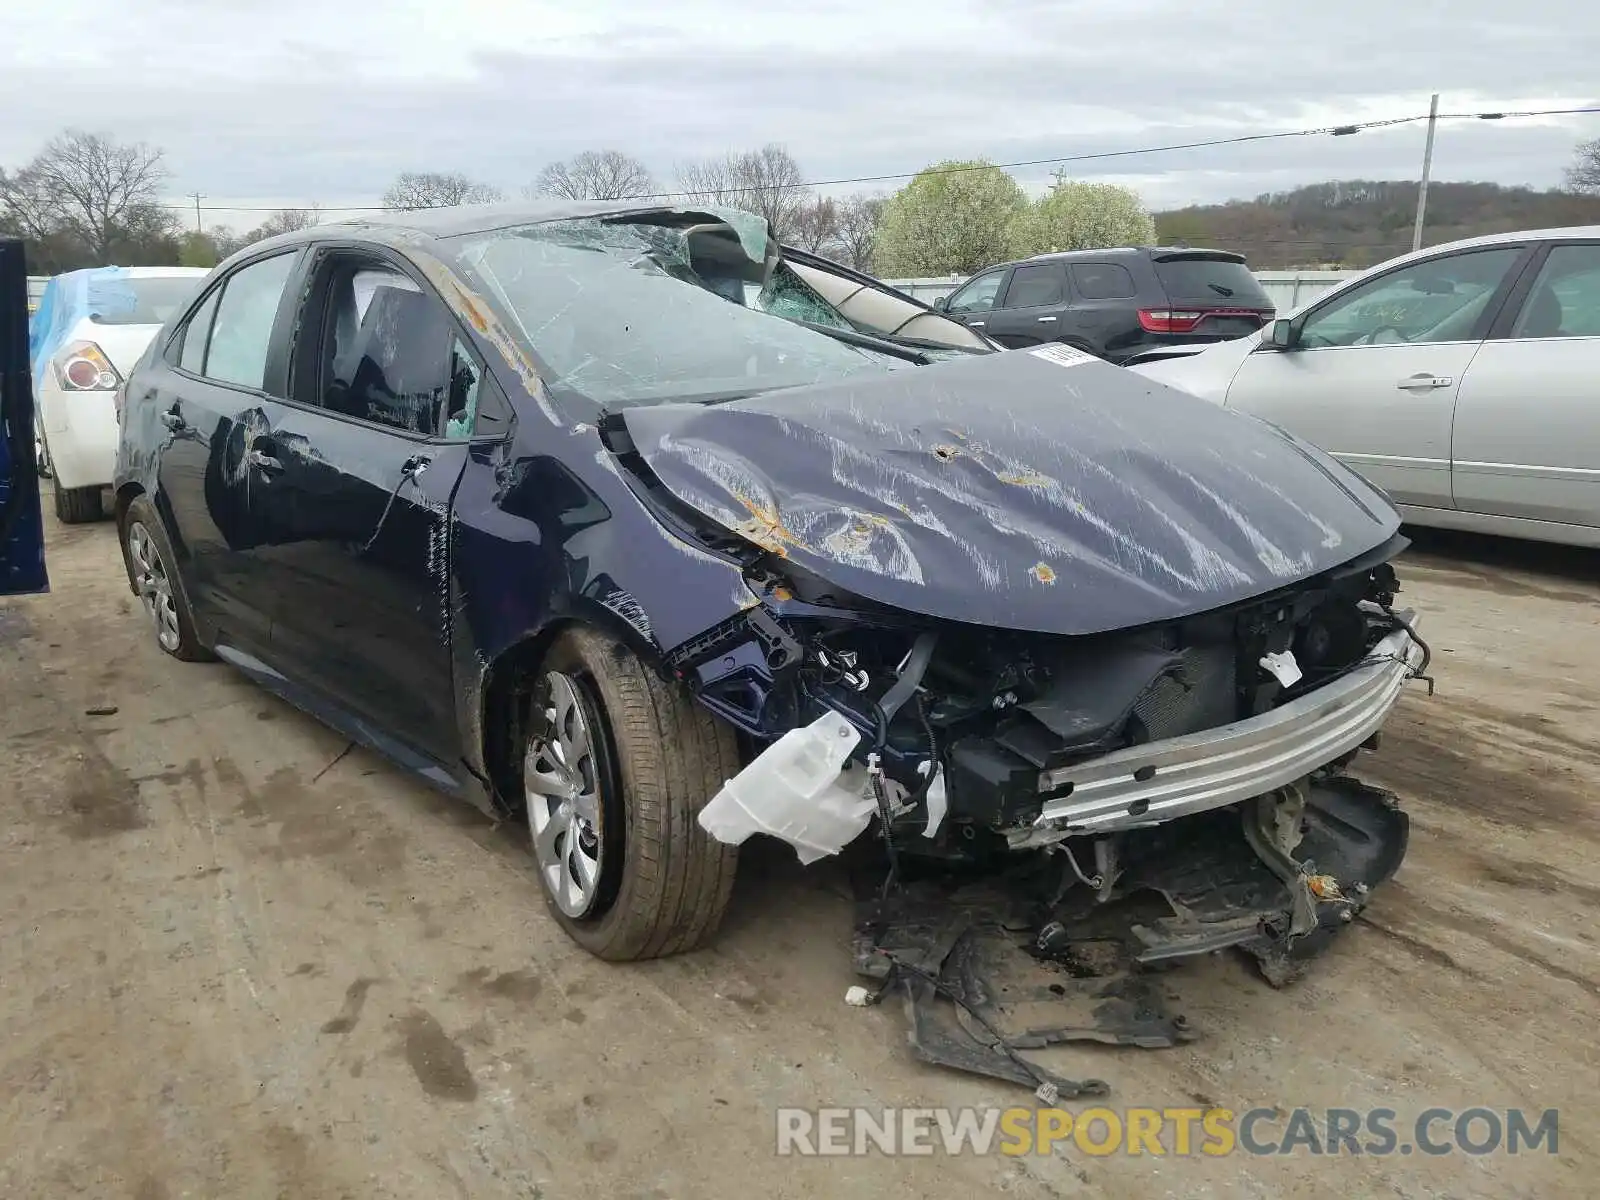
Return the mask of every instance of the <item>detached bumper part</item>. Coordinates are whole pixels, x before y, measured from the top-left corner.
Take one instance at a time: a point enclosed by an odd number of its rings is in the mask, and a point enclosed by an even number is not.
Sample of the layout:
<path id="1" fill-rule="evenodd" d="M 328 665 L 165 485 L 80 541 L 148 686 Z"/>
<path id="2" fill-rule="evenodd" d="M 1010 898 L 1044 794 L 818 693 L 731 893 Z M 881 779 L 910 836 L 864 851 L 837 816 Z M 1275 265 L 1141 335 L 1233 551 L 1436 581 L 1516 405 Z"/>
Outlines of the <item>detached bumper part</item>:
<path id="1" fill-rule="evenodd" d="M 1013 849 L 1047 844 L 1069 834 L 1100 834 L 1145 827 L 1241 802 L 1297 781 L 1359 747 L 1383 724 L 1405 684 L 1421 663 L 1422 649 L 1404 629 L 1396 629 L 1373 647 L 1366 665 L 1263 714 L 1215 730 L 1133 746 L 1089 761 L 1040 773 L 1039 791 L 1049 793 L 1070 787 L 1069 793 L 1045 801 L 1032 829 L 1011 834 Z M 1419 621 L 1413 613 L 1402 614 L 1413 629 Z"/>
<path id="2" fill-rule="evenodd" d="M 1269 985 L 1286 986 L 1362 910 L 1374 889 L 1394 874 L 1406 852 L 1410 824 L 1390 793 L 1338 776 L 1301 784 L 1295 853 L 1262 858 L 1251 823 L 1262 815 L 1217 809 L 1165 829 L 1132 836 L 1158 839 L 1119 877 L 1109 904 L 1084 887 L 1061 897 L 1047 880 L 1007 885 L 991 879 L 955 889 L 918 883 L 884 899 L 863 888 L 854 941 L 855 971 L 903 995 L 912 1051 L 925 1062 L 1029 1086 L 1051 1085 L 1062 1097 L 1105 1095 L 1104 1081 L 1062 1079 L 1022 1053 L 1077 1041 L 1158 1049 L 1192 1040 L 1201 1033 L 1170 1007 L 1169 976 L 1149 969 L 1231 947 L 1255 957 Z"/>

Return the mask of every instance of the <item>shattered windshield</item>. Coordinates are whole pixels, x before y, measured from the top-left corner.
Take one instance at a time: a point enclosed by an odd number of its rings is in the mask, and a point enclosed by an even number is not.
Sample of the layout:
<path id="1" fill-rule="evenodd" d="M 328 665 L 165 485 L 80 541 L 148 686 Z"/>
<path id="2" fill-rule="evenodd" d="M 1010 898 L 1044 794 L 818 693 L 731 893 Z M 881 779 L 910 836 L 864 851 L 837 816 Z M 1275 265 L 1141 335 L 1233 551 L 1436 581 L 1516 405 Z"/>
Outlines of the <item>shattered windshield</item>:
<path id="1" fill-rule="evenodd" d="M 903 359 L 843 342 L 750 304 L 746 285 L 762 283 L 763 267 L 727 226 L 717 223 L 686 229 L 660 224 L 584 219 L 512 227 L 462 239 L 461 258 L 503 306 L 542 365 L 550 388 L 578 392 L 609 408 L 683 400 L 715 400 L 909 366 Z"/>

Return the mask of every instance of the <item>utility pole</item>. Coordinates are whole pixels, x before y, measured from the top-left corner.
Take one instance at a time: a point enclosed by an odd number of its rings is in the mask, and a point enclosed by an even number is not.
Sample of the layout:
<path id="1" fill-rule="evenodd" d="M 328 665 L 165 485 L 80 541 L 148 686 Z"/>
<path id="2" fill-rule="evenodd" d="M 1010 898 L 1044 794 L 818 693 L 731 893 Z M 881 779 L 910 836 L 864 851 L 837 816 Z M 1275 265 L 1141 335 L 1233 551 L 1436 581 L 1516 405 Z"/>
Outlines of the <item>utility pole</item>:
<path id="1" fill-rule="evenodd" d="M 1422 168 L 1411 250 L 1416 251 L 1421 249 L 1426 206 L 1439 105 L 1440 94 L 1434 93 L 1431 98 Z"/>
<path id="2" fill-rule="evenodd" d="M 201 210 L 200 203 L 204 195 L 198 192 L 191 194 L 195 205 L 196 229 L 196 233 L 203 233 Z M 1430 136 L 1430 147 L 1431 145 L 1431 134 Z"/>

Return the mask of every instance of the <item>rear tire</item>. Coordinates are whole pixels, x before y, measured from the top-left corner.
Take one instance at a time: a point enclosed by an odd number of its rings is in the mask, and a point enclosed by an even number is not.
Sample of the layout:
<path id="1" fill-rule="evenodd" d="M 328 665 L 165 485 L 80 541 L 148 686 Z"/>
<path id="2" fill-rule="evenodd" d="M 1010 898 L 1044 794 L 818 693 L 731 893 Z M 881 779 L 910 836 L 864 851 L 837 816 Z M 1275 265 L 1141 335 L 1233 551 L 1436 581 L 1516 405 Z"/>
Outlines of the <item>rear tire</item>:
<path id="1" fill-rule="evenodd" d="M 552 914 L 574 941 L 603 960 L 628 961 L 662 957 L 699 947 L 717 931 L 736 877 L 737 848 L 719 843 L 697 825 L 698 811 L 740 767 L 734 733 L 693 702 L 680 687 L 662 680 L 622 641 L 590 629 L 574 628 L 560 635 L 531 681 L 529 709 L 517 747 L 538 878 Z"/>
<path id="2" fill-rule="evenodd" d="M 103 516 L 101 487 L 63 488 L 58 485 L 54 489 L 54 505 L 57 518 L 64 524 L 81 524 L 100 520 Z"/>
<path id="3" fill-rule="evenodd" d="M 200 641 L 174 553 L 155 507 L 145 495 L 132 499 L 122 523 L 122 546 L 131 584 L 156 632 L 158 644 L 163 651 L 182 661 L 211 661 L 215 655 Z"/>

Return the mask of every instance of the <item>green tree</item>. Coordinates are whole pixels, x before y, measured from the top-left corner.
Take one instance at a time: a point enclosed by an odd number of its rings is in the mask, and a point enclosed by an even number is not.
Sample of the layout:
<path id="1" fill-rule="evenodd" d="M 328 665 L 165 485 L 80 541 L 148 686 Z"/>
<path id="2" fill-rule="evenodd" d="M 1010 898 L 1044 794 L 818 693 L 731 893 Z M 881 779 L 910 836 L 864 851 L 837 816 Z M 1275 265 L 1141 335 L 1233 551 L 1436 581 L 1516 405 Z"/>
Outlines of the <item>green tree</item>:
<path id="1" fill-rule="evenodd" d="M 182 239 L 179 255 L 179 266 L 213 268 L 219 260 L 218 248 L 209 235 L 199 231 L 189 233 Z"/>
<path id="2" fill-rule="evenodd" d="M 877 273 L 894 277 L 950 273 L 968 274 L 1011 256 L 1011 230 L 1017 216 L 1028 209 L 1026 195 L 1010 175 L 984 160 L 968 162 L 945 161 L 925 169 L 886 202 L 873 249 Z"/>
<path id="3" fill-rule="evenodd" d="M 1135 192 L 1119 185 L 1073 181 L 1058 171 L 1051 189 L 1038 201 L 1017 216 L 1012 232 L 1013 253 L 1022 256 L 1040 253 L 1134 245 L 1150 245 L 1156 241 L 1156 225 Z"/>

